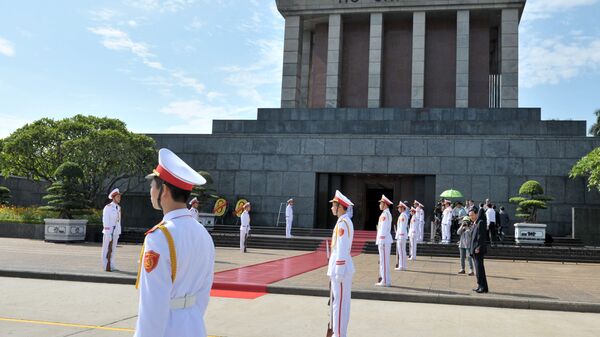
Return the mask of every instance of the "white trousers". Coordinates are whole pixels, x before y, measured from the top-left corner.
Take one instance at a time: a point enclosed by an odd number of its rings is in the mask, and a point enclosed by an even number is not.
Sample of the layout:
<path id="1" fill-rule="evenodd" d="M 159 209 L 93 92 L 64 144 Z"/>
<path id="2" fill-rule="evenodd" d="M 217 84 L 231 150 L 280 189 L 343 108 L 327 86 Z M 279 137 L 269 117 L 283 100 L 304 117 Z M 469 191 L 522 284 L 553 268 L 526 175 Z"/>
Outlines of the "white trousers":
<path id="1" fill-rule="evenodd" d="M 378 245 L 379 255 L 379 275 L 381 278 L 381 283 L 388 286 L 391 285 L 390 268 L 391 244 L 386 244 L 382 243 Z"/>
<path id="2" fill-rule="evenodd" d="M 412 260 L 416 260 L 417 254 L 417 242 L 418 238 L 416 234 L 413 235 L 409 237 L 410 243 L 410 259 Z"/>
<path id="3" fill-rule="evenodd" d="M 398 262 L 398 268 L 401 270 L 406 270 L 407 264 L 406 243 L 406 237 L 402 235 L 400 239 L 396 241 L 397 255 L 399 257 Z"/>
<path id="4" fill-rule="evenodd" d="M 420 222 L 418 227 L 419 229 L 419 235 L 418 242 L 423 242 L 424 230 L 424 222 Z"/>
<path id="5" fill-rule="evenodd" d="M 286 217 L 286 238 L 291 238 L 291 230 L 292 226 L 293 218 Z"/>
<path id="6" fill-rule="evenodd" d="M 104 233 L 103 236 L 102 254 L 101 258 L 102 262 L 102 270 L 106 270 L 106 267 L 108 263 L 107 255 L 111 237 L 111 235 Z M 112 239 L 113 239 L 110 266 L 111 269 L 115 269 L 115 263 L 114 263 L 116 255 L 116 250 L 119 237 L 119 235 L 112 235 Z"/>
<path id="7" fill-rule="evenodd" d="M 334 337 L 347 337 L 347 331 L 350 315 L 351 289 L 352 285 L 352 275 L 350 275 L 338 282 L 331 278 L 331 289 L 333 297 L 331 303 L 331 322 L 334 333 Z"/>
<path id="8" fill-rule="evenodd" d="M 247 235 L 248 231 L 247 229 L 240 229 L 240 251 L 243 252 L 244 250 L 245 243 L 246 237 L 246 233 Z"/>
<path id="9" fill-rule="evenodd" d="M 450 243 L 451 239 L 450 231 L 451 227 L 451 225 L 449 224 L 442 224 L 442 243 Z"/>

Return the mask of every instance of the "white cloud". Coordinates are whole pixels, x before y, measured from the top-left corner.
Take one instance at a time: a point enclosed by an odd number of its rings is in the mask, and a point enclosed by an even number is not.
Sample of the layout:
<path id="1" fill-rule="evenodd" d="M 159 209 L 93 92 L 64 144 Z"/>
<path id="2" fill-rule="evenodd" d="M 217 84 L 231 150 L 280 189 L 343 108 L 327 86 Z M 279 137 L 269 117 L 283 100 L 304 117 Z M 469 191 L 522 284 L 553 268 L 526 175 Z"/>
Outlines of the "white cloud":
<path id="1" fill-rule="evenodd" d="M 179 11 L 188 7 L 194 4 L 197 0 L 132 0 L 128 1 L 131 6 L 142 9 L 148 11 L 171 12 L 173 13 Z"/>
<path id="2" fill-rule="evenodd" d="M 92 20 L 97 21 L 103 21 L 101 22 L 109 21 L 121 15 L 120 14 L 119 12 L 113 9 L 105 8 L 102 9 L 89 11 L 92 17 Z"/>
<path id="3" fill-rule="evenodd" d="M 98 27 L 94 28 L 88 28 L 91 32 L 102 37 L 102 44 L 107 48 L 113 50 L 126 50 L 131 52 L 137 56 L 144 59 L 154 56 L 149 50 L 147 45 L 139 42 L 135 42 L 129 37 L 127 33 L 117 29 L 109 27 Z"/>
<path id="4" fill-rule="evenodd" d="M 600 0 L 528 0 L 525 8 L 524 15 L 528 20 L 545 19 L 553 17 L 555 13 L 562 13 L 565 11 L 573 9 L 577 7 L 588 6 L 596 4 Z"/>
<path id="5" fill-rule="evenodd" d="M 197 31 L 201 29 L 206 26 L 206 23 L 198 18 L 199 17 L 194 17 L 192 21 L 189 25 L 185 27 L 186 30 L 191 31 Z"/>
<path id="6" fill-rule="evenodd" d="M 160 110 L 163 113 L 180 118 L 186 123 L 182 124 L 177 124 L 170 127 L 165 131 L 175 133 L 212 133 L 212 119 L 232 119 L 249 118 L 249 115 L 256 109 L 251 107 L 237 107 L 219 106 L 207 104 L 199 100 L 189 100 L 187 101 L 176 101 L 172 102 Z"/>
<path id="7" fill-rule="evenodd" d="M 127 23 L 129 26 L 134 28 L 138 26 L 138 25 L 137 21 L 133 20 L 128 20 Z"/>
<path id="8" fill-rule="evenodd" d="M 520 82 L 523 87 L 530 88 L 539 85 L 549 84 L 554 85 L 559 83 L 564 80 L 569 80 L 590 73 L 600 71 L 600 37 L 587 37 L 579 35 L 575 32 L 566 38 L 560 37 L 545 39 L 540 39 L 535 37 L 531 37 L 523 43 L 521 50 L 520 61 Z"/>
<path id="9" fill-rule="evenodd" d="M 0 37 L 0 54 L 2 54 L 6 56 L 11 57 L 15 55 L 15 50 L 13 44 L 9 41 Z"/>

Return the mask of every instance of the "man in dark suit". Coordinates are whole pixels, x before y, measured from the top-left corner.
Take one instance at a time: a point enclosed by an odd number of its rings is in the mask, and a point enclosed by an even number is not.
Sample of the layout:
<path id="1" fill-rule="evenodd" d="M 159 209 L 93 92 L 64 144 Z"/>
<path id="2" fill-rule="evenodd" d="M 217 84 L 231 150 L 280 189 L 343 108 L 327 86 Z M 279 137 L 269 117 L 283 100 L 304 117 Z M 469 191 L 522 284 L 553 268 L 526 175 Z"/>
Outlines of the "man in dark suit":
<path id="1" fill-rule="evenodd" d="M 488 286 L 485 272 L 484 261 L 484 256 L 487 252 L 486 241 L 487 236 L 486 229 L 487 224 L 483 207 L 481 207 L 477 213 L 474 209 L 469 212 L 469 215 L 474 225 L 471 236 L 471 254 L 473 257 L 476 271 L 477 283 L 477 288 L 472 289 L 478 293 L 488 293 Z"/>

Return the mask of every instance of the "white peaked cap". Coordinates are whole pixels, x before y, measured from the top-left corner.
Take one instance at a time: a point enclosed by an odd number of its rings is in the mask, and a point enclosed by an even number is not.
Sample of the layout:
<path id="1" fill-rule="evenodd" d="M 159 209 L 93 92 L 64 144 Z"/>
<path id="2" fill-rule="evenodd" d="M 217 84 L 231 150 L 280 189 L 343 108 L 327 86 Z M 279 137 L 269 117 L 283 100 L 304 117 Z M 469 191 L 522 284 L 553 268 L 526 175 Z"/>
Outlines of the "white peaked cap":
<path id="1" fill-rule="evenodd" d="M 195 203 L 199 203 L 198 199 L 195 197 L 188 203 L 192 204 Z"/>
<path id="2" fill-rule="evenodd" d="M 354 206 L 354 204 L 345 196 L 338 190 L 336 190 L 334 198 L 329 202 L 337 202 L 343 206 L 345 207 Z"/>
<path id="3" fill-rule="evenodd" d="M 424 207 L 424 205 L 418 201 L 416 200 L 414 200 L 414 204 L 415 203 L 421 207 Z"/>
<path id="4" fill-rule="evenodd" d="M 108 197 L 110 200 L 113 200 L 113 197 L 118 194 L 120 194 L 120 192 L 118 188 L 113 189 L 109 194 Z"/>
<path id="5" fill-rule="evenodd" d="M 293 202 L 294 200 L 295 199 L 291 198 L 287 200 L 287 203 Z"/>
<path id="6" fill-rule="evenodd" d="M 252 203 L 248 202 L 244 204 L 243 207 L 244 208 L 249 207 L 247 206 L 251 206 L 251 204 Z"/>
<path id="7" fill-rule="evenodd" d="M 380 202 L 384 202 L 388 205 L 393 205 L 393 202 L 389 200 L 386 196 L 382 194 L 382 196 L 380 200 L 378 201 Z"/>
<path id="8" fill-rule="evenodd" d="M 197 172 L 194 170 L 174 153 L 170 150 L 165 148 L 159 149 L 159 164 L 150 176 L 149 174 L 146 178 L 158 177 L 163 180 L 183 190 L 191 191 L 194 186 L 199 186 L 205 184 L 206 180 Z"/>
<path id="9" fill-rule="evenodd" d="M 403 207 L 406 209 L 410 208 L 406 205 L 406 204 L 401 201 L 400 201 L 397 207 Z"/>

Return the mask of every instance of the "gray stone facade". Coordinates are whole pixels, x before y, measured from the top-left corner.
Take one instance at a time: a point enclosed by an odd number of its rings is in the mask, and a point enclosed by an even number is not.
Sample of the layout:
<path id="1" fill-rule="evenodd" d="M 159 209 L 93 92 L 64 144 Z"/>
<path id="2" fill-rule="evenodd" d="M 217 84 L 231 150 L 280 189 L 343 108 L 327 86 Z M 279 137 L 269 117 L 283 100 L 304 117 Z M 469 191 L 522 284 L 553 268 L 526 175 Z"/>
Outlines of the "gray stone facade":
<path id="1" fill-rule="evenodd" d="M 514 215 L 514 206 L 507 203 L 510 196 L 516 195 L 521 184 L 529 179 L 538 180 L 549 195 L 555 198 L 547 210 L 540 212 L 539 220 L 549 224 L 549 233 L 556 235 L 570 234 L 571 207 L 600 206 L 600 193 L 588 192 L 583 179 L 572 180 L 568 178 L 568 172 L 578 159 L 600 144 L 599 139 L 585 137 L 585 128 L 569 127 L 582 122 L 564 121 L 561 127 L 544 129 L 551 134 L 489 135 L 486 128 L 462 134 L 410 134 L 343 132 L 328 127 L 344 121 L 358 125 L 377 125 L 369 123 L 387 122 L 391 128 L 418 118 L 437 121 L 442 127 L 446 122 L 467 125 L 479 122 L 501 130 L 508 119 L 517 125 L 542 123 L 539 109 L 498 109 L 494 110 L 460 109 L 315 109 L 260 109 L 255 124 L 279 123 L 277 127 L 264 132 L 219 129 L 220 125 L 243 121 L 215 121 L 214 135 L 151 135 L 159 146 L 165 146 L 190 159 L 197 169 L 207 170 L 214 176 L 217 192 L 233 203 L 239 198 L 246 198 L 254 204 L 253 224 L 275 226 L 279 204 L 293 196 L 296 200 L 295 225 L 302 227 L 324 227 L 315 223 L 317 198 L 316 187 L 318 173 L 346 174 L 435 175 L 435 194 L 439 195 L 445 189 L 454 188 L 463 192 L 466 198 L 481 200 L 488 198 L 504 206 Z M 284 125 L 308 125 L 314 132 L 310 134 L 289 132 Z"/>

